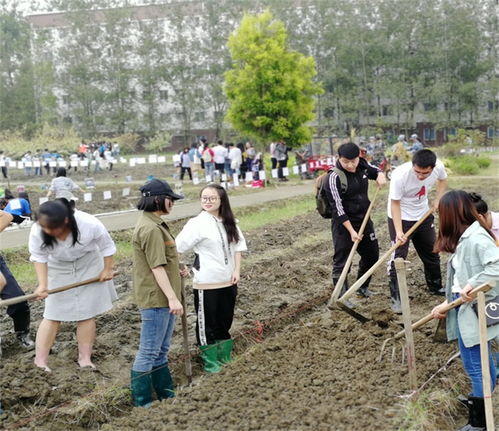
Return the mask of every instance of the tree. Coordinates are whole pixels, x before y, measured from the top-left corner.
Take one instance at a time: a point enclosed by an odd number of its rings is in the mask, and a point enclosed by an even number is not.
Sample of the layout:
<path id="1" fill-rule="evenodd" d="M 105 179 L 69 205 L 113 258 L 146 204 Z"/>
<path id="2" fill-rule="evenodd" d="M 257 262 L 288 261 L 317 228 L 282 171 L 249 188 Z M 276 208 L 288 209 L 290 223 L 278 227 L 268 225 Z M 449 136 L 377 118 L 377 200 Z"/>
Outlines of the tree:
<path id="1" fill-rule="evenodd" d="M 282 22 L 274 19 L 268 10 L 259 15 L 245 15 L 238 30 L 230 36 L 228 44 L 232 59 L 232 69 L 225 74 L 225 89 L 230 104 L 226 118 L 239 132 L 251 136 L 259 141 L 284 141 L 291 147 L 299 146 L 311 140 L 311 127 L 305 124 L 314 119 L 314 96 L 322 91 L 321 87 L 312 80 L 316 74 L 314 59 L 289 49 L 287 45 L 287 33 Z"/>

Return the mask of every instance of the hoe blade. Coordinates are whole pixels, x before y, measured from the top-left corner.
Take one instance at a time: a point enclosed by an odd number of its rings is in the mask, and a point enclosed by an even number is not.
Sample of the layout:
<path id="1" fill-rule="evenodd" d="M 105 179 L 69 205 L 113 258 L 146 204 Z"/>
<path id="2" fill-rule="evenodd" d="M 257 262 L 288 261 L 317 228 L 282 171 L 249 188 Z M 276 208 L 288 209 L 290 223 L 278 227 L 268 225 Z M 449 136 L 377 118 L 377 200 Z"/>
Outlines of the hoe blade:
<path id="1" fill-rule="evenodd" d="M 337 303 L 336 304 L 339 308 L 347 313 L 351 316 L 356 319 L 362 323 L 365 323 L 370 320 L 371 319 L 369 319 L 363 315 L 355 311 L 349 307 L 339 300 L 335 302 Z"/>

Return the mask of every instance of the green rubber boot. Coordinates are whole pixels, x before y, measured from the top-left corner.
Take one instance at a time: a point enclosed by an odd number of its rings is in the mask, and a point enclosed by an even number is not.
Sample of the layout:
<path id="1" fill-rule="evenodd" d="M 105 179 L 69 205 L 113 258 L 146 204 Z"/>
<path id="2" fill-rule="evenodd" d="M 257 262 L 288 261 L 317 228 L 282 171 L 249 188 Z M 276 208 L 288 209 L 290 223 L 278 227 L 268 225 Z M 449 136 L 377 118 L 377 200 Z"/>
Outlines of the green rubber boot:
<path id="1" fill-rule="evenodd" d="M 232 362 L 231 353 L 233 348 L 234 342 L 232 339 L 228 339 L 224 340 L 220 340 L 218 343 L 218 358 L 219 362 L 223 364 L 227 364 Z"/>
<path id="2" fill-rule="evenodd" d="M 152 402 L 152 384 L 151 373 L 144 373 L 131 370 L 131 385 L 132 397 L 133 403 L 135 407 L 144 407 L 146 408 L 150 406 Z"/>
<path id="3" fill-rule="evenodd" d="M 204 366 L 204 371 L 208 373 L 217 373 L 222 369 L 218 360 L 218 343 L 214 343 L 216 344 L 211 344 L 203 346 L 200 346 L 201 354 L 203 360 Z"/>
<path id="4" fill-rule="evenodd" d="M 167 363 L 152 369 L 151 375 L 152 385 L 157 395 L 158 400 L 162 400 L 166 398 L 171 398 L 175 397 L 175 393 L 174 388 L 172 377 L 169 369 Z"/>

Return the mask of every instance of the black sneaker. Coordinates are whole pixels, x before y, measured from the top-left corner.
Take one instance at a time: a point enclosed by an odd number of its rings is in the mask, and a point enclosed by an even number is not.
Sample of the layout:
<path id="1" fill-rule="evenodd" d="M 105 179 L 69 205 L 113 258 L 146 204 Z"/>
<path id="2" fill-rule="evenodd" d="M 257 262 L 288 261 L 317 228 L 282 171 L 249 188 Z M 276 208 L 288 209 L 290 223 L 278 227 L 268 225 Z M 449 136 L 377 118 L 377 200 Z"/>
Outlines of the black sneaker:
<path id="1" fill-rule="evenodd" d="M 443 287 L 437 290 L 430 290 L 430 294 L 432 295 L 439 296 L 445 296 L 445 290 Z"/>
<path id="2" fill-rule="evenodd" d="M 367 288 L 361 288 L 357 291 L 357 295 L 360 297 L 368 298 L 374 295 L 374 292 L 371 291 Z"/>
<path id="3" fill-rule="evenodd" d="M 20 332 L 16 332 L 16 336 L 19 343 L 23 348 L 30 350 L 34 348 L 35 344 L 31 338 L 30 335 L 29 331 L 18 331 Z"/>

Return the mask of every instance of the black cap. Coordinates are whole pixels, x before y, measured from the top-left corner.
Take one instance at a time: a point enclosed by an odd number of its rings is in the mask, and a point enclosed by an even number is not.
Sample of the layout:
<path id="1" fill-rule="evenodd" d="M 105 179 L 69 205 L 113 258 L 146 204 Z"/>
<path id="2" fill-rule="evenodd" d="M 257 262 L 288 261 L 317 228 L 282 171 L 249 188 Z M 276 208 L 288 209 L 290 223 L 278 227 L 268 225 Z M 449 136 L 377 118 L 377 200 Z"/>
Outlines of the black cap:
<path id="1" fill-rule="evenodd" d="M 339 146 L 338 151 L 338 155 L 345 158 L 349 160 L 352 160 L 360 156 L 360 150 L 359 148 L 355 143 L 349 142 L 350 143 L 345 143 Z"/>
<path id="2" fill-rule="evenodd" d="M 140 188 L 140 191 L 143 197 L 156 196 L 168 196 L 174 200 L 183 199 L 183 196 L 178 195 L 173 192 L 169 184 L 162 180 L 156 179 L 152 179 L 154 180 L 149 181 Z"/>

